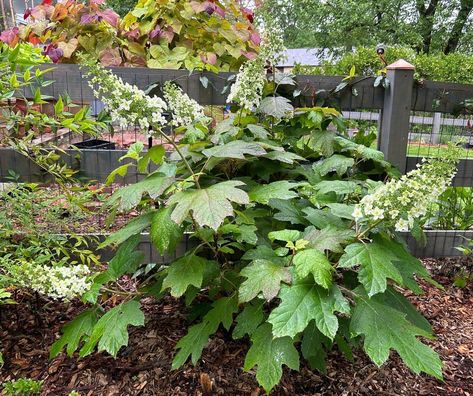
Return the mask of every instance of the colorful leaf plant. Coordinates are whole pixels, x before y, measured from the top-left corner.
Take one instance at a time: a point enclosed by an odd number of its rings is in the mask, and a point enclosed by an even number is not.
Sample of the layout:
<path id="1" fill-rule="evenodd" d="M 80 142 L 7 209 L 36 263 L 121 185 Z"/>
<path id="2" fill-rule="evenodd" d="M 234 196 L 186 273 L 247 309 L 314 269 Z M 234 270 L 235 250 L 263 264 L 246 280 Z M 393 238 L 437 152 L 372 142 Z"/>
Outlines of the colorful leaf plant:
<path id="1" fill-rule="evenodd" d="M 43 47 L 43 53 L 55 63 L 77 63 L 77 53 L 83 52 L 88 54 L 105 66 L 142 66 L 177 69 L 181 68 L 218 71 L 237 70 L 245 60 L 255 58 L 261 38 L 253 26 L 253 13 L 247 9 L 239 6 L 236 0 L 213 1 L 155 0 L 140 0 L 135 8 L 122 20 L 113 10 L 103 7 L 104 0 L 91 0 L 85 3 L 74 0 L 60 1 L 53 5 L 51 0 L 44 0 L 41 4 L 25 11 L 26 25 L 9 29 L 1 33 L 0 40 L 13 47 L 20 42 L 26 42 Z"/>

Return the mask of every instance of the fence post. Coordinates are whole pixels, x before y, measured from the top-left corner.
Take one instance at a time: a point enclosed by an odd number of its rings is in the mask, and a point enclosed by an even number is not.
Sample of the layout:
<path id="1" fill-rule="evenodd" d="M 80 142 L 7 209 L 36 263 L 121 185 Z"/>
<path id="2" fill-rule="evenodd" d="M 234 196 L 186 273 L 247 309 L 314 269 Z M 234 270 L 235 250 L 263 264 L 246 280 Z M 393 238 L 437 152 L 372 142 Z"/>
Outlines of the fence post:
<path id="1" fill-rule="evenodd" d="M 408 137 L 410 126 L 410 120 L 411 106 L 415 67 L 411 64 L 401 59 L 387 67 L 387 77 L 390 82 L 390 86 L 385 91 L 384 103 L 381 115 L 381 120 L 378 138 L 378 149 L 384 153 L 386 159 L 398 167 L 403 174 L 406 170 L 406 162 Z"/>

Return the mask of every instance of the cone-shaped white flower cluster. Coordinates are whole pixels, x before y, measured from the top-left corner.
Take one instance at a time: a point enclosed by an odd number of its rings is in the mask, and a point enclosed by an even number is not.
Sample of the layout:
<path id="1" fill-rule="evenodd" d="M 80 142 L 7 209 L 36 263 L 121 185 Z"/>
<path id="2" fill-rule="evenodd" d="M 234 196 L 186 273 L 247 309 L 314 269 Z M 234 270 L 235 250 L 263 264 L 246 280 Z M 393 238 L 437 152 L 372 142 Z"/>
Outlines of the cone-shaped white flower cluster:
<path id="1" fill-rule="evenodd" d="M 262 42 L 259 55 L 256 59 L 250 60 L 241 66 L 235 82 L 231 87 L 229 95 L 227 99 L 227 103 L 237 103 L 245 109 L 251 111 L 258 107 L 262 99 L 263 91 L 266 79 L 265 66 L 275 66 L 285 57 L 285 49 L 282 31 L 271 24 L 266 23 L 267 26 L 262 38 Z"/>
<path id="2" fill-rule="evenodd" d="M 155 131 L 158 131 L 167 123 L 163 113 L 167 108 L 166 103 L 161 98 L 148 96 L 142 90 L 135 86 L 125 82 L 119 77 L 94 62 L 83 62 L 88 68 L 86 75 L 91 77 L 89 84 L 93 91 L 95 96 L 101 99 L 110 113 L 112 120 L 120 125 L 120 127 L 133 127 L 137 125 L 145 132 L 150 135 Z"/>
<path id="3" fill-rule="evenodd" d="M 30 265 L 25 262 L 15 268 L 11 268 L 12 273 L 18 281 L 21 286 L 28 288 L 55 299 L 60 299 L 71 300 L 82 295 L 90 289 L 91 284 L 86 276 L 90 275 L 90 269 L 85 265 L 80 265 L 57 267 L 50 267 L 46 265 Z"/>
<path id="4" fill-rule="evenodd" d="M 164 97 L 172 114 L 172 124 L 177 127 L 182 126 L 188 126 L 196 122 L 206 122 L 210 119 L 205 116 L 203 107 L 199 105 L 196 101 L 183 92 L 181 88 L 172 82 L 167 82 L 164 84 L 163 91 Z"/>
<path id="5" fill-rule="evenodd" d="M 409 231 L 413 226 L 415 220 L 425 216 L 431 205 L 437 201 L 439 197 L 451 183 L 456 171 L 456 167 L 458 160 L 458 150 L 452 148 L 450 154 L 445 158 L 423 159 L 422 164 L 418 164 L 418 168 L 403 176 L 398 180 L 392 180 L 376 189 L 374 193 L 365 196 L 356 207 L 352 215 L 357 222 L 377 222 L 382 220 L 394 225 L 396 231 Z"/>

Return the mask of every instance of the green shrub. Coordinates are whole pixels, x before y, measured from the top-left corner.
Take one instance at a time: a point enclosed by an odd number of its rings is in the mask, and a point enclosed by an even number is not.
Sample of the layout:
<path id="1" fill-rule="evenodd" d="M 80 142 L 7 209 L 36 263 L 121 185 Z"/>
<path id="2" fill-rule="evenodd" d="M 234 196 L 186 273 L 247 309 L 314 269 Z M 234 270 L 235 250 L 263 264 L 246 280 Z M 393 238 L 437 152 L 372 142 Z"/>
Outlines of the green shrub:
<path id="1" fill-rule="evenodd" d="M 417 54 L 414 50 L 404 47 L 387 47 L 385 54 L 385 59 L 388 64 L 392 63 L 399 59 L 404 59 L 413 64 L 416 68 L 415 76 L 417 80 L 430 80 L 462 83 L 473 84 L 473 56 L 459 53 L 454 53 L 446 55 L 442 53 L 434 54 Z M 302 65 L 298 65 L 294 70 L 294 74 L 335 75 L 348 75 L 352 66 L 355 66 L 356 73 L 361 76 L 372 76 L 377 75 L 380 70 L 384 69 L 384 65 L 377 54 L 375 48 L 367 47 L 360 47 L 354 52 L 347 53 L 335 62 L 331 62 L 325 61 L 320 67 L 310 67 Z"/>
<path id="2" fill-rule="evenodd" d="M 40 394 L 43 385 L 43 381 L 34 380 L 25 378 L 20 378 L 20 379 L 9 381 L 3 383 L 3 392 L 4 396 L 31 396 Z"/>

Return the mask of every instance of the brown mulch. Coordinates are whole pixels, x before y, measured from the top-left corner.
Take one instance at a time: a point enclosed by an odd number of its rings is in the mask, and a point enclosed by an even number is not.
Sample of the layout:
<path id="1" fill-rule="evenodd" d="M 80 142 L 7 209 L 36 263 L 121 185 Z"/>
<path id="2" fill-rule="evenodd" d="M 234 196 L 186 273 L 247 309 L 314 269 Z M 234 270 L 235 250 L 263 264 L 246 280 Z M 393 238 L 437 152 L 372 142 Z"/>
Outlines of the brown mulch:
<path id="1" fill-rule="evenodd" d="M 52 361 L 48 360 L 48 350 L 63 324 L 72 318 L 82 307 L 77 303 L 69 306 L 57 303 L 42 305 L 33 298 L 24 296 L 19 306 L 0 307 L 0 350 L 4 352 L 5 364 L 0 371 L 0 382 L 16 378 L 25 377 L 44 380 L 43 395 L 68 395 L 72 389 L 83 395 L 167 395 L 171 396 L 204 395 L 242 395 L 255 396 L 265 394 L 258 387 L 252 372 L 246 373 L 241 369 L 248 344 L 244 341 L 235 341 L 226 333 L 220 332 L 212 338 L 196 368 L 190 364 L 171 372 L 170 365 L 175 344 L 185 333 L 187 325 L 185 307 L 171 298 L 157 302 L 147 298 L 143 303 L 148 321 L 145 327 L 131 329 L 129 346 L 121 350 L 116 360 L 105 354 L 96 354 L 80 360 L 62 355 Z M 436 280 L 445 286 L 444 292 L 424 283 L 425 295 L 408 297 L 431 322 L 438 338 L 430 343 L 440 355 L 445 365 L 443 383 L 425 375 L 414 376 L 394 352 L 388 362 L 379 369 L 359 351 L 355 352 L 355 362 L 349 362 L 336 351 L 329 354 L 327 375 L 311 371 L 302 362 L 300 373 L 285 369 L 281 384 L 272 392 L 276 395 L 473 395 L 473 283 L 462 289 L 452 286 L 452 276 L 444 270 L 459 260 L 437 262 L 430 260 L 425 263 L 434 269 Z M 472 259 L 464 265 L 472 267 Z M 439 270 L 441 263 L 444 269 Z"/>

